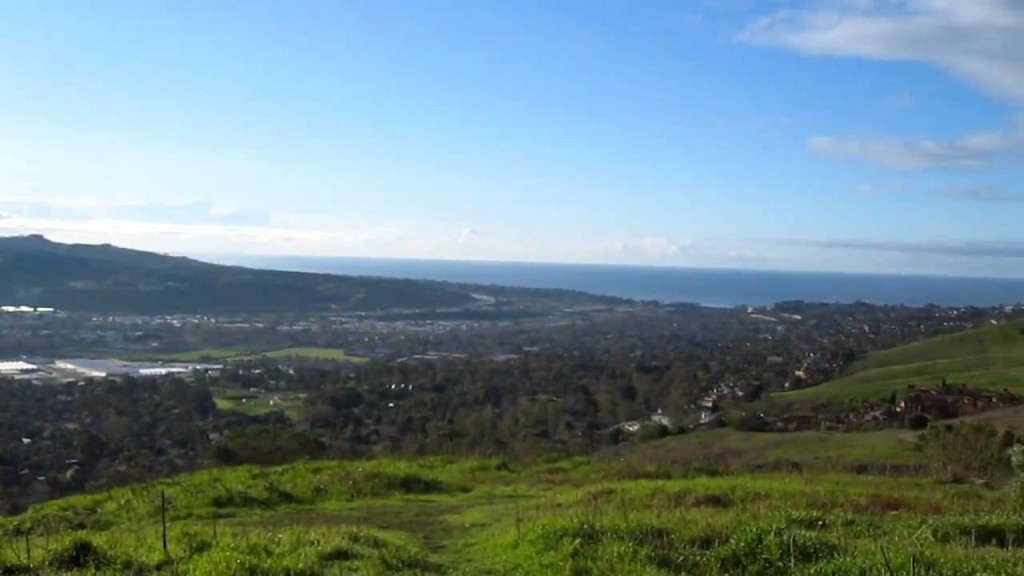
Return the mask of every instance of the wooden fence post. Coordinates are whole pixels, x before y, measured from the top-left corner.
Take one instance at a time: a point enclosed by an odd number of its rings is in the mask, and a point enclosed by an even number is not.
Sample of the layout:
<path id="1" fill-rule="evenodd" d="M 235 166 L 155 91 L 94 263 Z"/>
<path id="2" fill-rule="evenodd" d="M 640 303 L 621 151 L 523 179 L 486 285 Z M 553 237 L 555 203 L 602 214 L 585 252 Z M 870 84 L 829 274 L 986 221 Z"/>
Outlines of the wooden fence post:
<path id="1" fill-rule="evenodd" d="M 162 545 L 165 558 L 168 556 L 167 527 L 166 518 L 166 495 L 164 490 L 161 490 L 161 511 L 162 533 Z"/>

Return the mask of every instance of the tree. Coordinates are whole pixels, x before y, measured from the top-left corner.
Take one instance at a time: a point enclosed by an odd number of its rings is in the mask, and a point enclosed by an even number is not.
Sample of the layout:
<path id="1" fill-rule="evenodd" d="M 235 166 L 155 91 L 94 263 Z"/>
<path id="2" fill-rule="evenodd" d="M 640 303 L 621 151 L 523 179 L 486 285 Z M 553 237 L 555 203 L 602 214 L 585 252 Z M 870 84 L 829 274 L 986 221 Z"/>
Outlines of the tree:
<path id="1" fill-rule="evenodd" d="M 1007 450 L 1002 446 L 1004 442 L 994 424 L 977 421 L 966 421 L 958 425 L 948 424 L 932 426 L 918 438 L 918 447 L 929 455 L 942 466 L 941 477 L 949 481 L 963 478 L 965 475 L 987 479 L 992 479 L 1010 471 L 1010 457 Z"/>

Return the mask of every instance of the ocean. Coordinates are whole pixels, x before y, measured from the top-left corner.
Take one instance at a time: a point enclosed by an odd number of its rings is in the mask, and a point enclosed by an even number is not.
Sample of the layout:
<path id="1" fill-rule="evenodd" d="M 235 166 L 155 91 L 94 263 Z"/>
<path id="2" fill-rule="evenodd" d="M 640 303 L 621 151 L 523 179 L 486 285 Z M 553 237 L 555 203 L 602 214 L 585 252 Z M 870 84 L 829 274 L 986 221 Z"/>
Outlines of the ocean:
<path id="1" fill-rule="evenodd" d="M 915 306 L 934 304 L 952 306 L 991 306 L 1024 303 L 1024 279 L 929 276 L 678 268 L 607 265 L 357 258 L 224 256 L 212 260 L 222 263 L 283 270 L 338 274 L 423 279 L 523 287 L 568 289 L 627 298 L 668 302 L 687 302 L 710 306 L 769 305 L 780 301 L 797 300 L 812 302 L 863 302 Z"/>

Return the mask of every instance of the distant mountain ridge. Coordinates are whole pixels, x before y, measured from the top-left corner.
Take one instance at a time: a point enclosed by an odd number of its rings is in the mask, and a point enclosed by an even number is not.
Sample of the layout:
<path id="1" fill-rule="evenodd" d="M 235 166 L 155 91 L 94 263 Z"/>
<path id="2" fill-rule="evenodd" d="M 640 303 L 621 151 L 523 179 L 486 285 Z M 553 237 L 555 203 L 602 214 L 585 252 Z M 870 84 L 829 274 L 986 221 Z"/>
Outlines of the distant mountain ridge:
<path id="1" fill-rule="evenodd" d="M 129 249 L 108 245 L 62 244 L 38 235 L 0 237 L 0 304 L 56 307 L 61 309 L 102 313 L 166 314 L 175 313 L 213 313 L 330 309 L 341 311 L 374 311 L 398 309 L 429 309 L 465 307 L 480 301 L 472 294 L 489 292 L 487 288 L 432 281 L 275 271 L 213 264 L 187 258 Z M 514 296 L 551 298 L 562 296 L 576 304 L 606 301 L 610 299 L 565 291 L 544 291 L 512 289 Z"/>

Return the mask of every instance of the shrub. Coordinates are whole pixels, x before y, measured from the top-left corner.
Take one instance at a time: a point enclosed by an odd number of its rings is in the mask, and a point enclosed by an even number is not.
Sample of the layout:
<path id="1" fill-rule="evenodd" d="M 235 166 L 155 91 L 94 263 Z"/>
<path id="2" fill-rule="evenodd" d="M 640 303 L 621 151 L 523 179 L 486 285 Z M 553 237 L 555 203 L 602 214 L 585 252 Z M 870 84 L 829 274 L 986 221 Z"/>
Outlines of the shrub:
<path id="1" fill-rule="evenodd" d="M 113 564 L 108 554 L 93 542 L 85 538 L 76 538 L 54 552 L 48 560 L 49 566 L 55 570 L 64 571 L 72 571 L 90 569 L 100 569 L 108 567 Z"/>
<path id="2" fill-rule="evenodd" d="M 940 518 L 932 525 L 932 536 L 936 541 L 944 543 L 957 543 L 974 546 L 990 546 L 1002 548 L 1020 547 L 1024 542 L 1024 522 L 1019 518 L 1010 516 L 986 514 L 987 515 L 953 516 Z"/>
<path id="3" fill-rule="evenodd" d="M 989 479 L 1004 476 L 1010 472 L 1010 458 L 1008 452 L 1002 445 L 1002 439 L 996 427 L 992 423 L 976 421 L 966 421 L 958 425 L 948 424 L 937 426 L 930 426 L 918 439 L 918 447 L 931 456 L 943 468 L 939 474 L 941 478 L 951 477 L 955 474 L 964 474 Z"/>
<path id="4" fill-rule="evenodd" d="M 929 421 L 929 417 L 922 413 L 915 413 L 908 418 L 907 425 L 910 430 L 914 430 L 916 431 L 923 430 L 928 427 Z"/>
<path id="5" fill-rule="evenodd" d="M 657 423 L 643 423 L 640 427 L 636 434 L 638 441 L 643 442 L 650 441 L 662 438 L 669 434 L 669 430 L 667 426 Z"/>

